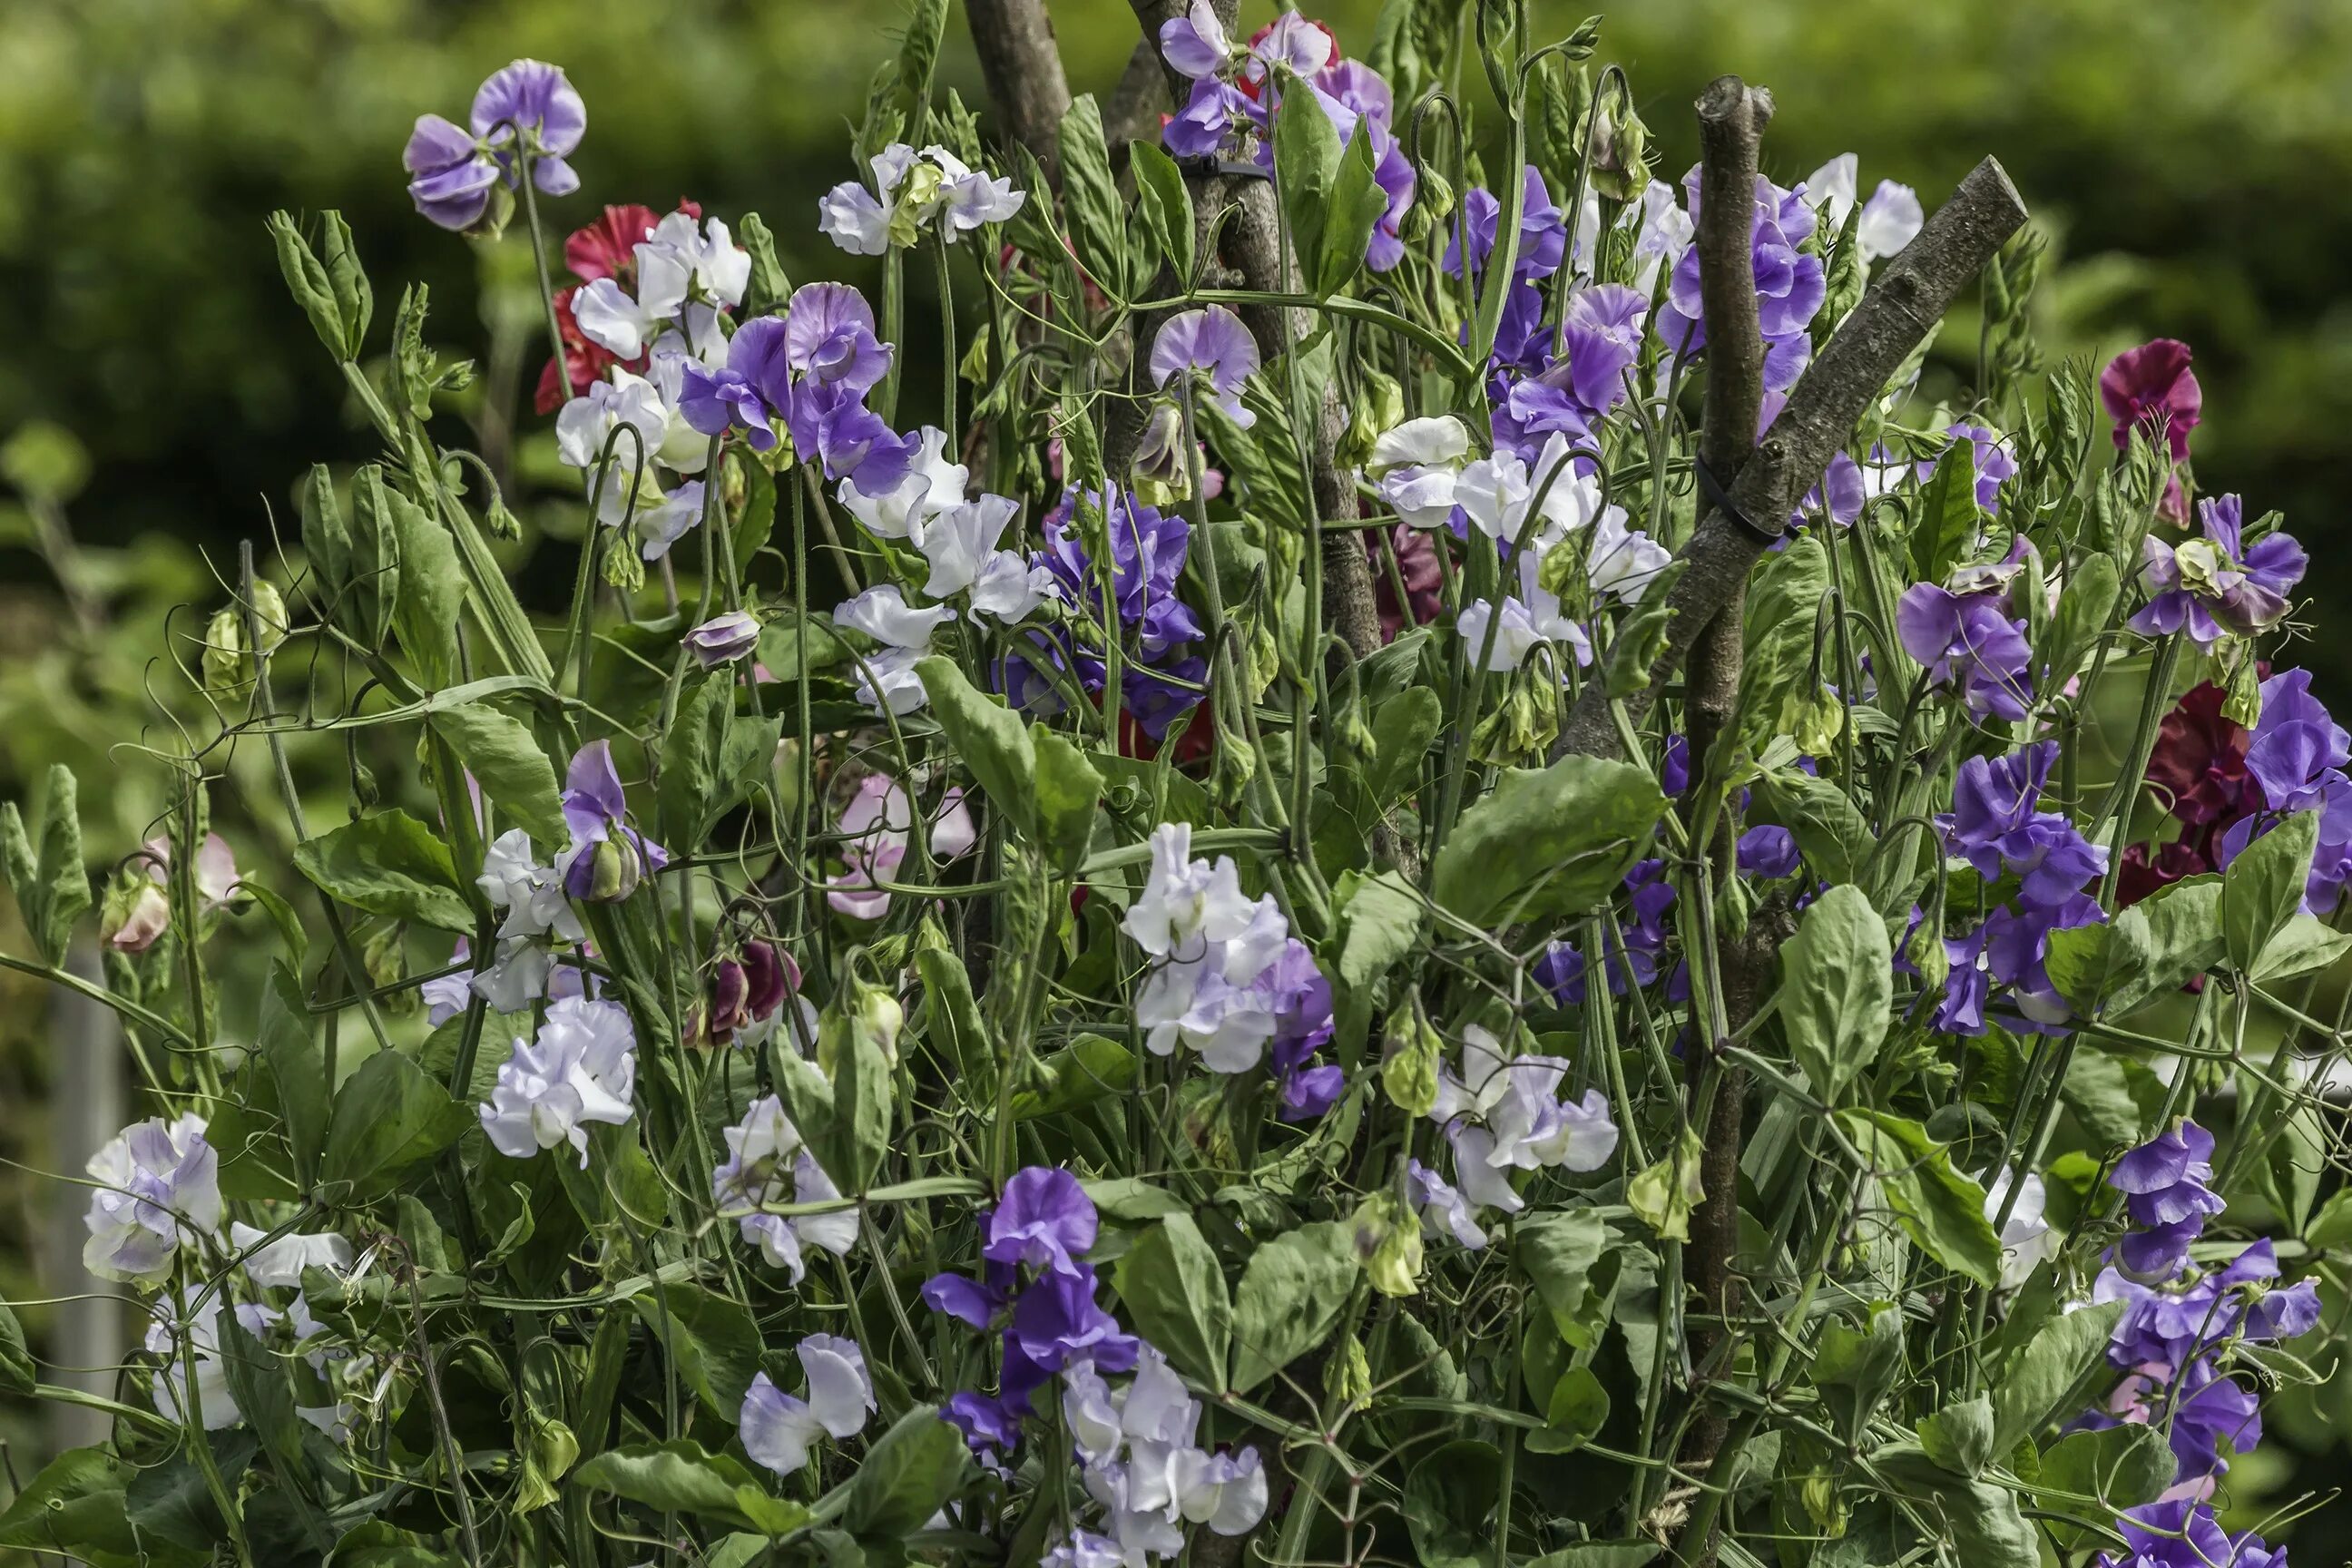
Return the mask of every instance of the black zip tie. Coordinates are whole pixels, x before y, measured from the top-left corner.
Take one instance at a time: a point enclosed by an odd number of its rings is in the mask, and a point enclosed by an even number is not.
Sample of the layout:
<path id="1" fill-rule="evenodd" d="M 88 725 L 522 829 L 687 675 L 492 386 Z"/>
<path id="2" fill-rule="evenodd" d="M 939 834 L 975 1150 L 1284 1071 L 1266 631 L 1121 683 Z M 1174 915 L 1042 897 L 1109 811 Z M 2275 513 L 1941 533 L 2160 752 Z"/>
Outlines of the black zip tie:
<path id="1" fill-rule="evenodd" d="M 1721 512 L 1745 533 L 1767 545 L 1779 542 L 1790 532 L 1786 527 L 1766 527 L 1750 519 L 1735 504 L 1727 489 L 1718 482 L 1703 458 L 1694 456 L 1693 463 L 1701 493 L 1709 505 Z"/>
<path id="2" fill-rule="evenodd" d="M 1273 181 L 1272 172 L 1249 160 L 1234 160 L 1203 156 L 1174 160 L 1180 170 L 1201 175 L 1213 174 Z"/>

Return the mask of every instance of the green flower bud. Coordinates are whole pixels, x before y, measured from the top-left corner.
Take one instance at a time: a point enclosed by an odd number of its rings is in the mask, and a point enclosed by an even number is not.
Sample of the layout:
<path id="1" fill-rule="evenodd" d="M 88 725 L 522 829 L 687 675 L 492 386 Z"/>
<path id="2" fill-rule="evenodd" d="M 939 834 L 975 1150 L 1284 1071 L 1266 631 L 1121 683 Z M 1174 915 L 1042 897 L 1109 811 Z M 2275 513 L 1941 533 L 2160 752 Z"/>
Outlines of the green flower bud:
<path id="1" fill-rule="evenodd" d="M 1639 1217 L 1663 1238 L 1688 1242 L 1690 1215 L 1705 1195 L 1701 1183 L 1700 1164 L 1705 1145 L 1696 1131 L 1685 1127 L 1672 1152 L 1632 1177 L 1625 1189 L 1626 1202 Z"/>
<path id="2" fill-rule="evenodd" d="M 246 689 L 252 680 L 253 664 L 247 643 L 243 614 L 232 605 L 218 610 L 208 624 L 200 665 L 204 689 L 216 699 L 225 699 Z"/>
<path id="3" fill-rule="evenodd" d="M 136 858 L 116 874 L 109 885 L 101 908 L 100 928 L 102 942 L 118 953 L 145 952 L 170 926 L 171 910 L 164 889 L 150 871 L 150 861 Z"/>
<path id="4" fill-rule="evenodd" d="M 1401 1297 L 1415 1294 L 1423 1259 L 1423 1241 L 1418 1223 L 1391 1189 L 1384 1188 L 1368 1194 L 1358 1205 L 1350 1220 L 1358 1257 L 1373 1289 L 1385 1296 Z"/>
<path id="5" fill-rule="evenodd" d="M 634 593 L 644 584 L 645 577 L 644 566 L 636 552 L 624 540 L 604 551 L 601 573 L 604 581 L 625 595 Z"/>
<path id="6" fill-rule="evenodd" d="M 1385 431 L 1403 423 L 1405 416 L 1402 386 L 1391 377 L 1377 370 L 1364 370 L 1349 401 L 1349 423 L 1335 450 L 1336 462 L 1343 468 L 1360 468 L 1370 461 L 1374 442 Z"/>
<path id="7" fill-rule="evenodd" d="M 845 993 L 839 996 L 820 1020 L 817 1061 L 820 1069 L 831 1076 L 845 1049 L 858 1044 L 872 1045 L 889 1063 L 897 1064 L 897 1040 L 904 1024 L 904 1009 L 889 991 L 853 977 Z"/>
<path id="8" fill-rule="evenodd" d="M 1326 1363 L 1325 1389 L 1335 1416 L 1369 1407 L 1372 1384 L 1367 1353 L 1360 1339 L 1350 1331 Z"/>
<path id="9" fill-rule="evenodd" d="M 1386 1047 L 1381 1071 L 1381 1085 L 1391 1102 L 1417 1118 L 1428 1115 L 1437 1100 L 1443 1039 L 1410 1001 L 1393 1011 L 1384 1030 Z"/>

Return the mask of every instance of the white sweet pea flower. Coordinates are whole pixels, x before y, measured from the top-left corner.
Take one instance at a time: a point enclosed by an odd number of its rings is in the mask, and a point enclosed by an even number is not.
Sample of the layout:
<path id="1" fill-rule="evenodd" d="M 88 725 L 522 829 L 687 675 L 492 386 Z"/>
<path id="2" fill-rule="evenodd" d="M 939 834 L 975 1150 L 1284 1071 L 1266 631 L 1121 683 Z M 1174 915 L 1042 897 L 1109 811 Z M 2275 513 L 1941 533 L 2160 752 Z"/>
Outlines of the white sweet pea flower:
<path id="1" fill-rule="evenodd" d="M 651 238 L 635 246 L 637 293 L 632 298 L 611 276 L 584 284 L 572 299 L 574 320 L 583 336 L 625 361 L 637 360 L 664 328 L 676 321 L 684 307 L 693 276 L 693 263 L 672 248 Z M 673 214 L 664 226 L 676 219 L 693 222 L 682 214 Z"/>
<path id="2" fill-rule="evenodd" d="M 684 417 L 682 405 L 686 370 L 691 360 L 705 358 L 704 348 L 716 347 L 720 365 L 725 360 L 725 338 L 716 331 L 716 316 L 707 307 L 689 306 L 689 318 L 699 318 L 712 323 L 707 342 L 691 342 L 674 334 L 666 336 L 654 349 L 646 375 L 659 398 L 666 416 L 661 442 L 651 453 L 654 461 L 681 476 L 699 474 L 707 468 L 711 438 L 692 427 Z"/>
<path id="3" fill-rule="evenodd" d="M 588 1163 L 587 1123 L 624 1124 L 631 1119 L 635 1059 L 634 1034 L 626 1012 L 616 1004 L 574 997 L 551 1004 L 534 1040 L 515 1039 L 509 1060 L 500 1068 L 491 1100 L 478 1110 L 490 1144 L 511 1158 L 522 1159 L 565 1142 L 578 1152 L 582 1169 Z"/>
<path id="4" fill-rule="evenodd" d="M 803 1243 L 845 1257 L 858 1239 L 858 1217 L 854 1208 L 836 1215 L 784 1215 L 762 1211 L 769 1205 L 827 1201 L 841 1195 L 803 1146 L 800 1133 L 775 1095 L 754 1100 L 740 1124 L 723 1130 L 730 1157 L 713 1171 L 712 1192 L 721 1217 L 736 1217 L 742 1239 L 758 1247 L 768 1264 L 786 1269 L 795 1285 L 804 1277 Z"/>
<path id="5" fill-rule="evenodd" d="M 950 239 L 987 224 L 1005 221 L 1019 212 L 1026 195 L 1013 188 L 1009 178 L 992 178 L 983 171 L 972 171 L 945 147 L 935 144 L 924 147 L 922 155 L 940 171 L 941 180 L 937 199 L 937 210 Z"/>
<path id="6" fill-rule="evenodd" d="M 826 1433 L 842 1439 L 858 1434 L 877 1405 L 861 1349 L 852 1341 L 826 1334 L 812 1334 L 796 1347 L 810 1394 L 805 1400 L 781 1392 L 764 1372 L 755 1376 L 739 1414 L 739 1436 L 749 1457 L 782 1477 L 796 1474 L 804 1468 L 814 1442 Z"/>
<path id="7" fill-rule="evenodd" d="M 1049 568 L 1011 551 L 995 551 L 983 564 L 972 586 L 971 601 L 973 611 L 1008 625 L 1024 620 L 1049 603 L 1058 603 L 1064 597 L 1060 584 Z"/>
<path id="8" fill-rule="evenodd" d="M 1446 416 L 1412 419 L 1383 433 L 1374 442 L 1368 467 L 1378 477 L 1378 490 L 1406 524 L 1429 530 L 1444 525 L 1456 503 L 1458 484 L 1471 447 L 1468 431 L 1459 419 Z"/>
<path id="9" fill-rule="evenodd" d="M 1460 1073 L 1441 1070 L 1438 1094 L 1430 1114 L 1445 1131 L 1454 1153 L 1460 1194 L 1471 1204 L 1516 1213 L 1524 1204 L 1509 1184 L 1508 1173 L 1513 1169 L 1563 1168 L 1574 1171 L 1595 1170 L 1613 1154 L 1619 1137 L 1602 1094 L 1591 1089 L 1579 1101 L 1561 1101 L 1555 1097 L 1571 1064 L 1561 1058 L 1538 1055 L 1507 1056 L 1502 1043 L 1492 1032 L 1474 1024 L 1465 1028 Z"/>
<path id="10" fill-rule="evenodd" d="M 551 866 L 537 861 L 530 835 L 516 827 L 500 834 L 485 851 L 482 871 L 476 880 L 488 903 L 506 912 L 498 933 L 502 939 L 536 937 L 552 934 L 575 943 L 585 941 L 584 931 L 565 895 L 561 878 Z"/>
<path id="11" fill-rule="evenodd" d="M 221 1431 L 240 1424 L 244 1419 L 229 1383 L 220 1347 L 220 1321 L 226 1298 L 216 1292 L 204 1307 L 191 1314 L 186 1310 L 195 1291 L 183 1292 L 176 1312 L 169 1300 L 160 1300 L 152 1306 L 152 1319 L 143 1339 L 143 1349 L 163 1359 L 151 1379 L 151 1395 L 155 1410 L 184 1421 L 190 1414 L 182 1333 L 185 1332 L 195 1363 L 195 1399 L 205 1431 Z M 244 1325 L 246 1332 L 255 1332 L 251 1325 Z"/>
<path id="12" fill-rule="evenodd" d="M 1864 206 L 1856 237 L 1865 261 L 1895 256 L 1906 247 L 1924 226 L 1924 208 L 1913 187 L 1883 180 Z"/>
<path id="13" fill-rule="evenodd" d="M 923 530 L 918 546 L 931 568 L 922 592 L 935 599 L 943 599 L 973 586 L 1017 510 L 1017 503 L 1004 497 L 984 494 L 976 500 L 958 505 L 937 513 Z"/>
<path id="14" fill-rule="evenodd" d="M 642 456 L 649 461 L 666 442 L 670 411 L 658 386 L 647 378 L 614 366 L 610 380 L 593 383 L 584 395 L 569 400 L 557 414 L 556 433 L 559 457 L 568 466 L 590 471 L 591 480 L 616 426 L 632 426 L 642 439 Z M 639 464 L 640 442 L 625 436 L 613 445 L 612 468 L 616 472 L 634 472 Z M 607 489 L 626 488 L 608 481 Z"/>
<path id="15" fill-rule="evenodd" d="M 2029 1172 L 2024 1177 L 2007 1222 L 2000 1226 L 2000 1238 L 2002 1250 L 2000 1286 L 2012 1290 L 2023 1284 L 2036 1267 L 2059 1252 L 2061 1240 L 2045 1219 L 2046 1187 L 2042 1176 Z M 1987 1223 L 1997 1223 L 2013 1179 L 2013 1173 L 2004 1165 L 1989 1184 L 1983 1210 Z"/>
<path id="16" fill-rule="evenodd" d="M 317 1267 L 341 1276 L 352 1267 L 355 1256 L 351 1241 L 334 1234 L 290 1235 L 266 1241 L 268 1232 L 234 1221 L 228 1228 L 232 1246 L 241 1252 L 252 1247 L 243 1265 L 247 1277 L 257 1287 L 300 1289 L 304 1268 Z M 313 1331 L 320 1330 L 314 1320 L 310 1320 Z M 306 1304 L 302 1309 L 304 1319 L 310 1319 Z M 298 1341 L 309 1334 L 298 1332 Z"/>
<path id="17" fill-rule="evenodd" d="M 471 979 L 471 994 L 480 996 L 491 1010 L 502 1014 L 520 1013 L 547 994 L 552 965 L 552 954 L 528 937 L 518 937 L 501 942 L 494 963 Z"/>
<path id="18" fill-rule="evenodd" d="M 217 1233 L 224 1216 L 216 1154 L 205 1139 L 206 1119 L 189 1112 L 168 1124 L 157 1118 L 132 1124 L 91 1156 L 85 1169 L 96 1183 L 84 1222 L 89 1233 L 83 1255 L 85 1268 L 99 1278 L 152 1287 L 168 1279 L 180 1247 Z"/>
<path id="19" fill-rule="evenodd" d="M 729 309 L 740 304 L 748 287 L 751 267 L 749 252 L 734 244 L 728 226 L 716 216 L 706 219 L 698 228 L 695 218 L 681 210 L 666 215 L 636 249 L 641 279 L 650 251 L 683 272 L 703 299 Z"/>
<path id="20" fill-rule="evenodd" d="M 1160 825 L 1150 837 L 1151 868 L 1142 893 L 1129 909 L 1122 926 L 1148 954 L 1166 956 L 1188 950 L 1197 952 L 1201 943 L 1223 942 L 1241 937 L 1259 913 L 1259 903 L 1242 895 L 1236 868 L 1230 856 L 1220 856 L 1213 864 L 1190 858 L 1191 825 L 1179 823 Z"/>
<path id="21" fill-rule="evenodd" d="M 1675 187 L 1654 179 L 1646 184 L 1637 209 L 1640 226 L 1633 251 L 1635 268 L 1633 286 L 1644 296 L 1653 294 L 1661 269 L 1670 273 L 1695 238 L 1695 222 L 1682 205 Z"/>
<path id="22" fill-rule="evenodd" d="M 1195 1447 L 1179 1452 L 1175 1468 L 1175 1502 L 1181 1516 L 1190 1522 L 1206 1525 L 1214 1534 L 1238 1536 L 1254 1528 L 1265 1515 L 1268 1501 L 1268 1483 L 1258 1451 L 1251 1447 L 1234 1454 L 1210 1454 Z"/>
<path id="23" fill-rule="evenodd" d="M 1488 1246 L 1489 1237 L 1477 1223 L 1474 1207 L 1462 1193 L 1416 1159 L 1409 1162 L 1408 1177 L 1414 1205 L 1418 1208 L 1423 1235 L 1432 1238 L 1447 1236 L 1467 1249 L 1477 1250 Z"/>
<path id="24" fill-rule="evenodd" d="M 1851 151 L 1833 157 L 1808 175 L 1800 188 L 1807 202 L 1817 208 L 1831 227 L 1842 227 L 1858 198 L 1858 155 Z"/>
<path id="25" fill-rule="evenodd" d="M 1589 583 L 1596 592 L 1611 594 L 1628 605 L 1638 603 L 1650 585 L 1672 561 L 1672 552 L 1640 531 L 1628 528 L 1624 509 L 1611 505 L 1602 510 L 1586 544 L 1586 567 Z"/>
<path id="26" fill-rule="evenodd" d="M 950 461 L 945 454 L 946 434 L 935 427 L 923 426 L 918 434 L 918 448 L 907 474 L 890 489 L 871 496 L 860 490 L 852 479 L 845 479 L 835 491 L 843 505 L 870 532 L 880 538 L 907 540 L 920 549 L 926 527 L 933 518 L 967 504 L 968 467 Z"/>
<path id="27" fill-rule="evenodd" d="M 885 583 L 835 607 L 835 625 L 861 632 L 885 647 L 861 661 L 856 696 L 875 711 L 912 712 L 922 707 L 927 698 L 914 665 L 929 652 L 930 634 L 940 625 L 955 617 L 953 609 L 943 605 L 919 608 L 908 605 L 898 585 Z"/>
<path id="28" fill-rule="evenodd" d="M 1467 460 L 1470 446 L 1469 431 L 1460 419 L 1450 415 L 1410 419 L 1381 433 L 1373 444 L 1368 466 L 1376 474 L 1402 467 L 1460 463 Z"/>

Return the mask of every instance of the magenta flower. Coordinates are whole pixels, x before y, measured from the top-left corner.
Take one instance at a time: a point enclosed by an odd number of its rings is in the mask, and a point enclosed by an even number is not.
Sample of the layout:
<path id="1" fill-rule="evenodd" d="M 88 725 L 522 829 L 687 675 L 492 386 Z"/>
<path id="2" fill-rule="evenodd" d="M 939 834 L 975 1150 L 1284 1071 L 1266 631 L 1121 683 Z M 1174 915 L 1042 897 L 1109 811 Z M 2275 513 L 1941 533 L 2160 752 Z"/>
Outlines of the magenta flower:
<path id="1" fill-rule="evenodd" d="M 2158 339 L 2117 355 L 2103 371 L 2099 384 L 2102 400 L 2116 425 L 2112 437 L 2117 450 L 2128 449 L 2130 429 L 2140 426 L 2166 444 L 2176 463 L 2187 458 L 2189 435 L 2201 420 L 2201 388 L 2191 369 L 2192 353 L 2188 345 L 2173 339 Z"/>

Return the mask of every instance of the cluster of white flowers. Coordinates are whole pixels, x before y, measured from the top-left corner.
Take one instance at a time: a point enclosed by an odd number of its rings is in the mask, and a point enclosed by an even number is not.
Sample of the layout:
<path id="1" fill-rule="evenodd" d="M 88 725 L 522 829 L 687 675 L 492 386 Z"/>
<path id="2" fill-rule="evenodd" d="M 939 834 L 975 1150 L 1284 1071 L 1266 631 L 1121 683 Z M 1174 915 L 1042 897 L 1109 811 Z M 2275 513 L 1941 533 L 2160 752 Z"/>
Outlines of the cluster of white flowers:
<path id="1" fill-rule="evenodd" d="M 1196 1443 L 1202 1408 L 1155 1348 L 1139 1345 L 1133 1378 L 1114 1391 L 1088 1360 L 1073 1362 L 1062 1373 L 1063 1415 L 1081 1461 L 1086 1489 L 1103 1512 L 1107 1534 L 1077 1530 L 1045 1560 L 1069 1565 L 1118 1563 L 1139 1568 L 1155 1557 L 1171 1557 L 1183 1551 L 1185 1523 L 1202 1524 L 1218 1535 L 1237 1536 L 1256 1526 L 1268 1506 L 1268 1483 L 1259 1454 L 1254 1447 L 1231 1454 L 1206 1451 Z"/>
<path id="2" fill-rule="evenodd" d="M 804 1277 L 803 1247 L 812 1246 L 845 1257 L 856 1247 L 860 1222 L 856 1209 L 788 1216 L 765 1211 L 772 1205 L 817 1203 L 839 1199 L 842 1194 L 803 1144 L 801 1134 L 775 1095 L 754 1100 L 741 1123 L 723 1130 L 729 1158 L 712 1172 L 712 1192 L 721 1218 L 736 1217 L 742 1239 L 758 1247 L 770 1265 L 786 1269 L 795 1285 Z"/>
<path id="3" fill-rule="evenodd" d="M 478 1110 L 491 1146 L 513 1159 L 526 1159 L 566 1142 L 578 1152 L 581 1167 L 588 1165 L 588 1123 L 625 1124 L 631 1118 L 635 1060 L 634 1031 L 625 1010 L 616 1004 L 572 996 L 551 1005 L 534 1039 L 514 1038 L 510 1059 L 500 1068 L 490 1100 Z"/>
<path id="4" fill-rule="evenodd" d="M 1148 1049 L 1166 1057 L 1181 1042 L 1215 1073 L 1236 1074 L 1256 1068 L 1277 1028 L 1291 948 L 1306 949 L 1291 938 L 1282 910 L 1271 895 L 1252 900 L 1243 894 L 1232 857 L 1221 855 L 1213 863 L 1191 857 L 1191 826 L 1162 824 L 1150 836 L 1151 866 L 1145 888 L 1125 915 L 1124 929 L 1151 959 L 1135 1004 Z"/>
<path id="5" fill-rule="evenodd" d="M 584 946 L 586 935 L 565 891 L 561 855 L 556 865 L 539 862 L 529 833 L 517 827 L 504 832 L 488 847 L 477 884 L 492 908 L 503 912 L 494 962 L 478 973 L 452 973 L 425 982 L 420 988 L 431 1025 L 436 1027 L 465 1010 L 470 997 L 478 995 L 493 1012 L 512 1015 L 540 1001 L 593 994 L 591 981 L 577 965 L 563 963 L 551 945 L 556 942 Z M 465 962 L 470 955 L 470 943 L 460 938 L 452 962 Z"/>
<path id="6" fill-rule="evenodd" d="M 96 1182 L 85 1222 L 89 1234 L 83 1254 L 85 1268 L 99 1278 L 154 1288 L 168 1280 L 182 1248 L 217 1234 L 224 1215 L 216 1153 L 205 1139 L 206 1119 L 191 1111 L 168 1123 L 155 1118 L 129 1126 L 88 1160 L 86 1170 Z"/>
<path id="7" fill-rule="evenodd" d="M 764 1372 L 754 1376 L 739 1413 L 739 1436 L 746 1453 L 756 1462 L 782 1477 L 796 1476 L 805 1466 L 817 1438 L 828 1434 L 839 1441 L 857 1435 L 878 1406 L 861 1346 L 849 1339 L 821 1333 L 805 1336 L 795 1348 L 808 1391 L 805 1400 L 782 1392 Z"/>
<path id="8" fill-rule="evenodd" d="M 573 319 L 583 337 L 625 362 L 561 408 L 555 423 L 559 454 L 566 465 L 584 470 L 601 523 L 615 528 L 629 521 L 646 560 L 657 560 L 700 518 L 705 500 L 703 482 L 695 479 L 666 489 L 656 475 L 696 476 L 707 467 L 710 439 L 690 427 L 680 410 L 688 360 L 713 366 L 726 363 L 728 345 L 721 312 L 740 306 L 749 284 L 751 259 L 718 217 L 699 224 L 688 213 L 675 212 L 661 219 L 635 247 L 636 293 L 632 296 L 609 276 L 583 285 L 572 299 Z M 625 426 L 635 433 L 618 439 L 601 490 L 594 474 L 615 431 Z M 646 363 L 642 375 L 625 367 L 642 359 Z"/>
<path id="9" fill-rule="evenodd" d="M 993 178 L 963 163 L 952 152 L 934 143 L 918 152 L 907 143 L 892 143 L 869 160 L 873 186 L 854 181 L 838 184 L 820 201 L 820 230 L 851 254 L 879 256 L 894 246 L 911 248 L 928 226 L 950 242 L 984 225 L 1003 222 L 1019 212 L 1026 194 L 1013 188 L 1009 178 Z"/>
<path id="10" fill-rule="evenodd" d="M 946 459 L 944 432 L 925 426 L 906 472 L 893 486 L 869 496 L 849 477 L 842 480 L 837 493 L 845 509 L 876 538 L 907 543 L 921 553 L 930 569 L 921 593 L 938 602 L 962 596 L 971 614 L 1012 626 L 1061 597 L 1058 586 L 1044 564 L 997 545 L 1020 509 L 1013 500 L 991 494 L 968 497 L 969 468 Z M 897 584 L 882 584 L 835 607 L 835 623 L 863 633 L 880 646 L 863 660 L 856 696 L 877 711 L 911 712 L 924 706 L 925 694 L 912 667 L 930 650 L 930 637 L 940 625 L 957 618 L 957 610 L 945 602 L 917 607 Z"/>
<path id="11" fill-rule="evenodd" d="M 1598 1169 L 1613 1155 L 1619 1137 L 1604 1095 L 1591 1089 L 1579 1100 L 1559 1099 L 1559 1087 L 1572 1068 L 1564 1058 L 1531 1054 L 1507 1057 L 1497 1036 L 1475 1023 L 1465 1028 L 1460 1072 L 1443 1068 L 1430 1118 L 1443 1129 L 1454 1157 L 1455 1181 L 1452 1184 L 1417 1160 L 1409 1163 L 1409 1179 L 1426 1234 L 1448 1235 L 1466 1247 L 1482 1248 L 1489 1239 L 1477 1216 L 1486 1207 L 1514 1215 L 1525 1205 L 1509 1182 L 1511 1171 L 1554 1167 L 1580 1173 Z"/>

